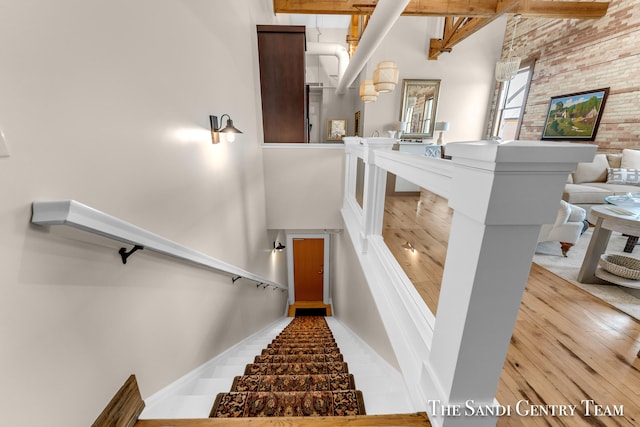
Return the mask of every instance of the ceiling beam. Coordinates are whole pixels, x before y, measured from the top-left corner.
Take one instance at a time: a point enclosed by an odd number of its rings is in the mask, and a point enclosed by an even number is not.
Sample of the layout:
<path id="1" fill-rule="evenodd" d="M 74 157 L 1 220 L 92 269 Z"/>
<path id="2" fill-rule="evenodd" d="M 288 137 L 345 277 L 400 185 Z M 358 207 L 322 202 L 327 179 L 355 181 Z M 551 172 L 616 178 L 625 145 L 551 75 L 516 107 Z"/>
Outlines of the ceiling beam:
<path id="1" fill-rule="evenodd" d="M 498 0 L 496 8 L 497 12 L 492 16 L 488 18 L 470 17 L 445 17 L 445 23 L 443 31 L 443 37 L 440 39 L 431 38 L 428 56 L 428 60 L 436 60 L 441 53 L 446 52 L 450 52 L 455 45 L 495 20 L 504 13 L 511 13 L 529 0 Z"/>
<path id="2" fill-rule="evenodd" d="M 596 19 L 605 16 L 610 2 L 567 2 L 561 1 L 523 0 L 521 4 L 513 9 L 510 13 L 520 14 L 524 17 L 533 17 L 563 19 Z"/>
<path id="3" fill-rule="evenodd" d="M 431 38 L 429 48 L 428 59 L 432 60 L 436 60 L 441 53 L 446 52 L 450 52 L 454 46 L 492 21 L 493 19 L 476 17 L 472 18 L 462 17 L 458 18 L 450 17 L 446 17 L 445 22 L 442 39 Z"/>
<path id="4" fill-rule="evenodd" d="M 504 9 L 513 2 L 508 0 L 411 0 L 403 12 L 403 16 L 442 16 L 493 17 L 497 14 L 507 13 Z M 593 19 L 605 16 L 610 2 L 604 1 L 560 1 L 538 0 L 523 0 L 518 2 L 519 6 L 508 12 L 509 13 L 518 13 L 526 17 L 531 16 L 552 18 Z M 377 0 L 273 0 L 274 12 L 286 14 L 328 14 L 351 15 L 370 15 L 377 4 Z"/>

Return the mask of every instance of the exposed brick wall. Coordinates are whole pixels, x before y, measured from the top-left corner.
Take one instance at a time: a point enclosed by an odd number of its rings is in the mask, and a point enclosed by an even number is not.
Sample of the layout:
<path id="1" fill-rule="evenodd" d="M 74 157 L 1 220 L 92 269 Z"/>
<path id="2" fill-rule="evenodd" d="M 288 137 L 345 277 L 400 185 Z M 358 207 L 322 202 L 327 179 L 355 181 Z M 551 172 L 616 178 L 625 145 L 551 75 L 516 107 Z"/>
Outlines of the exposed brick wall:
<path id="1" fill-rule="evenodd" d="M 523 140 L 540 140 L 543 129 L 550 97 L 609 87 L 609 93 L 594 143 L 604 152 L 615 152 L 625 148 L 640 148 L 640 0 L 610 0 L 607 16 L 594 20 L 562 20 L 522 17 L 518 23 L 513 53 L 525 59 L 536 58 L 533 76 L 519 138 Z M 507 57 L 514 20 L 510 17 L 507 26 L 503 48 L 503 57 Z"/>

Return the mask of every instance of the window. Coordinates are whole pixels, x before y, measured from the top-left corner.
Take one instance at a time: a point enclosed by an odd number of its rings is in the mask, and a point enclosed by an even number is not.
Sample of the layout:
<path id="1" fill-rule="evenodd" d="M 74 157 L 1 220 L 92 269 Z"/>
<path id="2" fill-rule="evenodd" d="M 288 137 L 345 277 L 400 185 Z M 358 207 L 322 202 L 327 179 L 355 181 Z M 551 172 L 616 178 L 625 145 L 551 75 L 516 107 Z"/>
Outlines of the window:
<path id="1" fill-rule="evenodd" d="M 513 140 L 519 138 L 520 129 L 527 98 L 530 83 L 533 72 L 533 62 L 532 62 L 521 67 L 515 77 L 511 80 L 504 82 L 501 87 L 498 102 L 494 124 L 493 135 L 501 137 L 504 140 Z"/>

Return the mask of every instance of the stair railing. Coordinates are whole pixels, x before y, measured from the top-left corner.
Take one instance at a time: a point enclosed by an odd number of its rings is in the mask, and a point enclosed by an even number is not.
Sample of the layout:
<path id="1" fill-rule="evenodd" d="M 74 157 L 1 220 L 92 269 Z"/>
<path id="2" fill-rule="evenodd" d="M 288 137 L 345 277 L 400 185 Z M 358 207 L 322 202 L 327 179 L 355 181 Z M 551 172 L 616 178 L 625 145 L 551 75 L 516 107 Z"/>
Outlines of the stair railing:
<path id="1" fill-rule="evenodd" d="M 495 394 L 529 272 L 541 224 L 553 222 L 568 174 L 574 170 L 578 162 L 591 162 L 597 149 L 596 145 L 535 141 L 481 141 L 446 144 L 447 159 L 429 157 L 392 150 L 394 139 L 345 137 L 345 184 L 342 216 L 378 310 L 416 408 L 427 411 L 433 426 L 491 426 L 496 424 L 497 416 L 478 417 L 458 415 L 489 407 L 499 409 Z M 387 171 L 447 199 L 453 211 L 447 251 L 436 314 L 431 312 L 382 239 Z"/>
<path id="2" fill-rule="evenodd" d="M 42 226 L 65 225 L 118 241 L 133 246 L 129 251 L 123 247 L 119 251 L 123 264 L 126 264 L 129 257 L 138 250 L 148 250 L 196 264 L 229 276 L 234 283 L 240 279 L 247 279 L 258 287 L 278 289 L 284 292 L 288 291 L 288 287 L 265 278 L 162 237 L 156 234 L 95 209 L 74 200 L 62 200 L 60 201 L 35 201 L 32 205 L 32 223 Z"/>

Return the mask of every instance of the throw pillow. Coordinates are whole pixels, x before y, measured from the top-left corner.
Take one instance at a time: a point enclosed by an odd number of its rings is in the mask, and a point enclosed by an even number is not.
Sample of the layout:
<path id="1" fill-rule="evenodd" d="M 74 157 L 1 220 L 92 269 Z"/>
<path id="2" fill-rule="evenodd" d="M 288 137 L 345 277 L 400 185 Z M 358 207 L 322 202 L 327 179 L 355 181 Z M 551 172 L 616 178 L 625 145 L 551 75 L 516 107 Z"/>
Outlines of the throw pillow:
<path id="1" fill-rule="evenodd" d="M 621 167 L 622 153 L 607 153 L 606 155 L 609 165 L 609 167 L 614 168 L 619 168 Z"/>
<path id="2" fill-rule="evenodd" d="M 627 149 L 623 149 L 622 153 L 621 168 L 640 168 L 640 150 Z"/>
<path id="3" fill-rule="evenodd" d="M 626 184 L 640 186 L 640 169 L 634 168 L 635 169 L 627 168 L 608 168 L 608 175 L 607 184 Z"/>
<path id="4" fill-rule="evenodd" d="M 600 154 L 596 154 L 593 162 L 586 162 L 578 163 L 576 170 L 573 174 L 573 179 L 575 184 L 591 182 L 605 182 L 607 179 L 607 170 L 609 166 L 606 155 L 602 153 Z"/>

